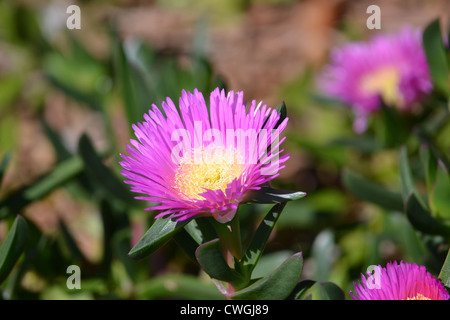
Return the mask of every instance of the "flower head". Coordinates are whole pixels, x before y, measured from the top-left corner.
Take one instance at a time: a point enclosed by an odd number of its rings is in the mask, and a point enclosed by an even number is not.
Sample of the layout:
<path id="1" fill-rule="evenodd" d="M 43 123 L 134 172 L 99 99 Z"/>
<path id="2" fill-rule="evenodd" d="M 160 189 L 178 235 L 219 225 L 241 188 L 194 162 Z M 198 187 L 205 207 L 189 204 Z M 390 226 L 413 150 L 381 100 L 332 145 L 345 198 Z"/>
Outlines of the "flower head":
<path id="1" fill-rule="evenodd" d="M 425 267 L 412 264 L 401 261 L 399 265 L 398 262 L 388 263 L 386 267 L 376 266 L 373 275 L 368 273 L 366 278 L 363 274 L 361 283 L 355 283 L 355 294 L 351 290 L 350 294 L 354 300 L 448 300 L 450 296 L 441 282 L 431 274 L 427 272 Z"/>
<path id="2" fill-rule="evenodd" d="M 217 88 L 210 94 L 209 109 L 201 92 L 195 89 L 193 93 L 182 91 L 178 109 L 169 97 L 162 105 L 162 111 L 156 105 L 143 117 L 145 121 L 133 126 L 137 140 L 132 139 L 127 147 L 128 155 L 122 155 L 122 175 L 126 178 L 125 182 L 131 185 L 131 190 L 144 195 L 135 198 L 157 203 L 147 209 L 162 211 L 155 218 L 168 215 L 178 220 L 183 220 L 196 216 L 212 216 L 220 222 L 231 221 L 239 204 L 246 201 L 249 192 L 260 189 L 260 186 L 278 176 L 289 155 L 280 156 L 279 146 L 285 139 L 279 139 L 279 134 L 286 126 L 288 118 L 280 121 L 280 114 L 275 110 L 253 100 L 247 109 L 243 99 L 243 93 L 231 91 L 227 94 Z"/>
<path id="3" fill-rule="evenodd" d="M 432 81 L 424 49 L 422 43 L 420 31 L 406 27 L 397 33 L 388 35 L 384 34 L 377 35 L 368 42 L 354 42 L 335 49 L 331 53 L 331 62 L 323 71 L 319 78 L 319 85 L 326 94 L 341 100 L 352 107 L 356 115 L 355 130 L 360 132 L 365 130 L 367 115 L 380 109 L 382 100 L 387 106 L 394 106 L 403 111 L 407 111 L 426 94 L 432 90 Z"/>

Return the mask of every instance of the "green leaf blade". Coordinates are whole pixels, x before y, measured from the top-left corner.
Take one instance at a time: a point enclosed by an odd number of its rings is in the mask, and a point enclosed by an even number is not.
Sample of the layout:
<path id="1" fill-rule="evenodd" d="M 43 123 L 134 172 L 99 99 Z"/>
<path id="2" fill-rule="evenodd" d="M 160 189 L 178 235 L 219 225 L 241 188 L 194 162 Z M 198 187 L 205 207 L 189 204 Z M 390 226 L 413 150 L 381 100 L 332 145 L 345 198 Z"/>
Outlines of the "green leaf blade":
<path id="1" fill-rule="evenodd" d="M 7 153 L 2 159 L 0 163 L 0 187 L 2 182 L 4 174 L 5 173 L 9 163 L 11 159 L 11 153 Z"/>
<path id="2" fill-rule="evenodd" d="M 102 162 L 102 160 L 94 149 L 90 140 L 86 134 L 83 134 L 80 139 L 78 149 L 86 170 L 93 179 L 101 185 L 103 189 L 117 199 L 120 199 L 126 203 L 131 205 L 133 202 L 133 198 L 129 190 L 125 186 L 123 182 Z"/>
<path id="3" fill-rule="evenodd" d="M 447 256 L 442 267 L 438 277 L 446 287 L 450 289 L 450 249 L 447 254 Z"/>
<path id="4" fill-rule="evenodd" d="M 60 163 L 49 173 L 41 178 L 30 186 L 23 187 L 9 195 L 0 201 L 0 220 L 17 212 L 19 212 L 27 205 L 36 200 L 40 199 L 56 189 L 63 186 L 66 183 L 80 174 L 84 169 L 82 160 L 78 157 L 73 157 Z"/>
<path id="5" fill-rule="evenodd" d="M 136 294 L 138 299 L 143 299 L 150 300 L 171 298 L 193 300 L 224 300 L 225 298 L 213 285 L 207 284 L 192 275 L 174 274 L 167 274 L 147 280 L 136 284 Z"/>
<path id="6" fill-rule="evenodd" d="M 270 187 L 261 187 L 261 189 L 256 191 L 252 192 L 249 197 L 248 202 L 265 204 L 278 203 L 285 203 L 291 201 L 297 200 L 306 196 L 306 192 L 296 191 L 291 191 L 275 189 Z"/>
<path id="7" fill-rule="evenodd" d="M 400 150 L 399 161 L 400 179 L 401 177 L 402 194 L 403 202 L 405 203 L 409 201 L 411 195 L 415 195 L 415 197 L 424 209 L 427 207 L 426 204 L 419 193 L 415 185 L 409 162 L 407 151 L 406 147 L 402 147 Z"/>
<path id="8" fill-rule="evenodd" d="M 250 277 L 252 271 L 255 267 L 262 254 L 271 233 L 274 228 L 279 217 L 286 204 L 287 203 L 281 203 L 273 206 L 264 218 L 260 224 L 253 237 L 241 261 L 241 265 L 245 274 Z"/>
<path id="9" fill-rule="evenodd" d="M 345 300 L 345 294 L 340 287 L 335 284 L 336 283 L 328 282 L 324 282 L 320 283 L 320 292 L 323 300 Z"/>
<path id="10" fill-rule="evenodd" d="M 449 79 L 449 68 L 446 55 L 445 47 L 443 43 L 443 39 L 440 27 L 439 19 L 436 19 L 428 25 L 424 31 L 422 39 L 427 59 L 430 69 L 431 76 L 433 80 L 435 88 L 450 98 Z"/>
<path id="11" fill-rule="evenodd" d="M 242 290 L 238 291 L 229 297 L 233 300 L 282 300 L 287 298 L 294 289 L 299 281 L 303 266 L 303 260 L 302 253 L 300 252 L 293 255 L 268 276 L 259 280 Z"/>
<path id="12" fill-rule="evenodd" d="M 234 270 L 230 268 L 225 259 L 222 253 L 219 240 L 218 238 L 210 241 L 203 244 L 198 247 L 195 254 L 198 262 L 203 269 L 210 277 L 218 280 L 225 281 L 230 283 L 239 284 L 243 281 L 242 277 Z"/>
<path id="13" fill-rule="evenodd" d="M 25 220 L 22 216 L 17 216 L 5 240 L 0 247 L 0 283 L 2 283 L 7 277 L 13 268 L 18 259 L 19 259 L 26 244 L 28 236 L 28 229 L 27 224 Z"/>
<path id="14" fill-rule="evenodd" d="M 428 234 L 437 235 L 442 235 L 450 238 L 450 226 L 440 222 L 431 216 L 431 215 L 421 204 L 415 195 L 411 195 L 406 204 L 406 213 L 408 218 L 413 226 L 418 230 Z"/>
<path id="15" fill-rule="evenodd" d="M 158 218 L 144 235 L 133 247 L 129 252 L 129 256 L 134 259 L 141 259 L 147 256 L 155 251 L 167 242 L 176 233 L 182 229 L 185 224 L 189 222 L 188 220 L 178 222 L 170 219 L 171 218 Z"/>
<path id="16" fill-rule="evenodd" d="M 384 208 L 390 210 L 401 212 L 403 211 L 403 203 L 401 195 L 397 193 L 390 191 L 386 189 L 382 186 L 363 178 L 349 171 L 344 172 L 344 185 L 355 195 L 363 200 L 379 205 Z"/>

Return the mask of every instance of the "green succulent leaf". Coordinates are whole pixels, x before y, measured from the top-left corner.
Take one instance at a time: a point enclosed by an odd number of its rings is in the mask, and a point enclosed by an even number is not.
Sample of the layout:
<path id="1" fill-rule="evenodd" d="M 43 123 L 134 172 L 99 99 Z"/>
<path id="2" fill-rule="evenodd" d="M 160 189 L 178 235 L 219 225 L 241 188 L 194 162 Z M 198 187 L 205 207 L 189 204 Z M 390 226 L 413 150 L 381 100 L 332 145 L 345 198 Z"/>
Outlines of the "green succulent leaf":
<path id="1" fill-rule="evenodd" d="M 283 101 L 281 104 L 276 107 L 277 112 L 280 114 L 280 117 L 277 123 L 274 128 L 276 129 L 284 120 L 287 116 L 287 110 L 285 102 Z"/>
<path id="2" fill-rule="evenodd" d="M 191 275 L 171 274 L 168 274 L 157 277 L 136 284 L 136 295 L 138 299 L 149 299 L 147 300 L 174 298 L 192 300 L 192 299 L 205 300 L 223 300 L 226 298 L 212 285 L 206 284 L 198 278 Z"/>
<path id="3" fill-rule="evenodd" d="M 424 208 L 414 194 L 412 194 L 407 201 L 406 206 L 406 213 L 408 218 L 413 226 L 418 230 L 428 234 L 437 235 L 441 235 L 445 236 L 450 237 L 450 226 L 443 223 L 437 220 L 431 215 L 429 211 Z"/>
<path id="4" fill-rule="evenodd" d="M 435 182 L 436 178 L 437 164 L 437 160 L 434 155 L 430 150 L 430 148 L 426 145 L 422 145 L 420 149 L 420 157 L 423 168 L 424 168 L 426 184 L 427 184 L 428 193 L 431 193 L 431 191 Z"/>
<path id="5" fill-rule="evenodd" d="M 129 190 L 125 186 L 123 182 L 119 180 L 116 176 L 102 161 L 100 157 L 94 149 L 89 137 L 85 134 L 83 134 L 80 139 L 79 144 L 79 153 L 84 163 L 85 168 L 87 172 L 104 190 L 117 199 L 120 199 L 126 203 L 131 204 L 133 203 L 133 198 Z"/>
<path id="6" fill-rule="evenodd" d="M 401 194 L 394 192 L 388 190 L 383 186 L 361 177 L 347 170 L 344 174 L 344 185 L 355 195 L 363 200 L 379 205 L 384 208 L 390 210 L 402 212 L 403 210 L 403 203 L 402 199 Z"/>
<path id="7" fill-rule="evenodd" d="M 289 296 L 296 286 L 299 281 L 303 266 L 303 260 L 302 253 L 300 252 L 293 255 L 289 258 L 268 276 L 260 279 L 244 289 L 238 291 L 229 297 L 233 300 L 284 300 Z"/>
<path id="8" fill-rule="evenodd" d="M 62 186 L 66 183 L 80 174 L 84 169 L 82 160 L 78 157 L 73 157 L 60 163 L 49 173 L 41 178 L 37 181 L 29 186 L 24 187 L 7 196 L 7 197 L 0 202 L 0 219 L 4 218 L 22 210 L 28 204 L 45 196 L 55 189 Z"/>
<path id="9" fill-rule="evenodd" d="M 220 240 L 217 238 L 203 244 L 198 247 L 195 254 L 198 262 L 205 272 L 212 278 L 219 280 L 237 284 L 242 283 L 243 279 L 236 271 L 229 267 L 223 255 L 222 250 L 220 244 Z"/>
<path id="10" fill-rule="evenodd" d="M 189 220 L 182 221 L 178 222 L 170 219 L 171 218 L 158 218 L 143 236 L 133 247 L 129 252 L 129 256 L 134 259 L 141 259 L 149 255 L 162 246 L 171 239 L 173 235 L 182 229 L 189 221 Z"/>
<path id="11" fill-rule="evenodd" d="M 11 157 L 11 153 L 7 153 L 3 158 L 0 163 L 0 187 L 2 182 L 3 176 L 10 161 Z"/>
<path id="12" fill-rule="evenodd" d="M 319 284 L 320 290 L 321 295 L 323 300 L 345 300 L 345 294 L 341 288 L 334 283 L 330 282 L 323 282 Z"/>
<path id="13" fill-rule="evenodd" d="M 440 166 L 438 166 L 434 185 L 432 187 L 430 197 L 430 207 L 435 216 L 444 220 L 450 220 L 450 177 L 448 173 Z"/>
<path id="14" fill-rule="evenodd" d="M 450 288 L 450 249 L 447 254 L 447 256 L 443 265 L 440 272 L 438 277 L 447 288 Z"/>
<path id="15" fill-rule="evenodd" d="M 264 218 L 260 224 L 253 237 L 241 261 L 240 265 L 243 269 L 243 273 L 250 276 L 257 263 L 260 258 L 265 247 L 268 239 L 271 233 L 274 228 L 279 217 L 286 204 L 287 203 L 280 203 L 275 205 L 274 205 Z"/>
<path id="16" fill-rule="evenodd" d="M 311 287 L 313 287 L 316 283 L 316 281 L 308 279 L 299 282 L 295 287 L 288 298 L 286 299 L 291 300 L 295 300 L 308 299 L 308 296 L 305 296 Z"/>
<path id="17" fill-rule="evenodd" d="M 405 203 L 409 200 L 411 195 L 414 194 L 417 200 L 421 205 L 422 207 L 426 208 L 426 204 L 419 193 L 415 185 L 413 177 L 411 171 L 407 151 L 405 146 L 400 149 L 399 162 L 400 175 L 401 181 L 403 202 Z"/>
<path id="18" fill-rule="evenodd" d="M 83 92 L 75 88 L 71 85 L 65 83 L 60 80 L 53 75 L 47 74 L 46 77 L 48 82 L 53 86 L 61 91 L 66 95 L 71 98 L 75 100 L 85 104 L 93 109 L 93 110 L 100 111 L 102 110 L 101 100 L 97 94 Z"/>
<path id="19" fill-rule="evenodd" d="M 436 19 L 427 26 L 423 34 L 423 43 L 431 74 L 435 88 L 450 98 L 449 79 L 449 68 L 444 44 L 440 26 L 439 19 Z"/>
<path id="20" fill-rule="evenodd" d="M 249 202 L 265 204 L 276 203 L 284 203 L 288 201 L 293 201 L 304 197 L 306 194 L 305 192 L 295 191 L 297 192 L 276 189 L 269 187 L 261 187 L 261 189 L 253 192 L 250 196 L 248 200 Z"/>
<path id="21" fill-rule="evenodd" d="M 25 220 L 22 216 L 17 216 L 5 240 L 0 247 L 0 283 L 2 283 L 7 277 L 13 268 L 20 257 L 25 247 L 27 241 L 28 235 L 28 229 L 27 224 Z"/>

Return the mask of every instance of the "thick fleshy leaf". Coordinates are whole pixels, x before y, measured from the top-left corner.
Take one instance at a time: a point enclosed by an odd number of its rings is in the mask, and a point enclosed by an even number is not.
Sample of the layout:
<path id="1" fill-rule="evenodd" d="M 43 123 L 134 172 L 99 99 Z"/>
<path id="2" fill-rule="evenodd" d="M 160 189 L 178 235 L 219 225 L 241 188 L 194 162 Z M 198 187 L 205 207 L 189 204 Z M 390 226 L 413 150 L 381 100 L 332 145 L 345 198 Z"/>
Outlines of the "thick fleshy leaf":
<path id="1" fill-rule="evenodd" d="M 186 254 L 193 262 L 197 262 L 196 258 L 195 253 L 200 243 L 197 242 L 197 239 L 195 239 L 187 232 L 186 228 L 188 226 L 184 226 L 186 227 L 182 229 L 180 231 L 175 233 L 173 236 L 173 238 L 176 243 Z"/>
<path id="2" fill-rule="evenodd" d="M 201 217 L 199 218 L 193 219 L 188 223 L 184 227 L 180 232 L 178 232 L 174 235 L 174 239 L 178 246 L 195 262 L 197 262 L 196 258 L 195 253 L 199 245 L 217 238 L 217 236 L 212 225 L 207 219 L 209 218 Z"/>
<path id="3" fill-rule="evenodd" d="M 274 129 L 278 128 L 279 125 L 283 122 L 287 115 L 287 110 L 285 102 L 284 101 L 281 103 L 275 108 L 278 113 L 280 114 L 280 118 L 279 119 L 274 127 Z M 261 127 L 264 127 L 268 120 L 267 118 Z"/>
<path id="4" fill-rule="evenodd" d="M 287 203 L 280 203 L 275 205 L 274 205 L 264 218 L 264 219 L 260 224 L 253 237 L 241 261 L 240 266 L 242 267 L 242 271 L 247 277 L 251 276 L 252 271 L 260 258 L 265 247 L 268 239 L 280 215 L 286 204 Z"/>
<path id="5" fill-rule="evenodd" d="M 3 158 L 0 163 L 0 187 L 2 182 L 3 176 L 9 163 L 11 158 L 11 154 L 9 153 L 7 153 Z"/>
<path id="6" fill-rule="evenodd" d="M 323 282 L 319 284 L 321 296 L 323 300 L 345 300 L 345 294 L 341 288 L 334 283 L 330 282 Z"/>
<path id="7" fill-rule="evenodd" d="M 309 299 L 311 298 L 310 294 L 309 297 L 305 295 L 312 286 L 316 284 L 316 281 L 311 280 L 307 279 L 308 280 L 303 280 L 298 283 L 293 290 L 290 295 L 287 299 L 290 300 L 294 300 Z"/>
<path id="8" fill-rule="evenodd" d="M 284 300 L 289 296 L 296 286 L 300 278 L 303 266 L 303 260 L 302 253 L 300 252 L 293 255 L 288 259 L 268 276 L 257 281 L 244 289 L 238 291 L 229 297 L 233 300 Z"/>
<path id="9" fill-rule="evenodd" d="M 219 239 L 217 238 L 203 244 L 198 247 L 195 254 L 198 262 L 205 272 L 212 278 L 226 282 L 239 284 L 243 281 L 242 277 L 234 270 L 230 268 L 225 259 L 222 252 Z"/>
<path id="10" fill-rule="evenodd" d="M 263 254 L 258 262 L 255 267 L 252 273 L 252 279 L 257 279 L 262 278 L 267 276 L 293 254 L 294 252 L 290 250 L 282 250 L 264 254 Z"/>
<path id="11" fill-rule="evenodd" d="M 217 238 L 216 232 L 215 232 L 214 228 L 207 217 L 198 217 L 200 218 L 193 219 L 184 227 L 185 231 L 196 241 L 198 245 Z"/>
<path id="12" fill-rule="evenodd" d="M 146 281 L 137 283 L 136 286 L 136 297 L 139 299 L 146 299 L 148 300 L 173 298 L 190 300 L 194 299 L 203 300 L 222 300 L 226 298 L 212 285 L 206 283 L 191 275 L 171 274 L 167 274 L 161 276 L 155 277 Z"/>
<path id="13" fill-rule="evenodd" d="M 435 182 L 432 188 L 430 196 L 430 205 L 431 209 L 435 216 L 444 220 L 450 220 L 450 177 L 448 173 L 439 165 L 436 172 L 436 177 Z"/>
<path id="14" fill-rule="evenodd" d="M 408 218 L 413 226 L 418 230 L 428 234 L 437 235 L 442 235 L 450 237 L 450 225 L 447 225 L 439 221 L 432 217 L 430 213 L 423 207 L 415 195 L 411 195 L 406 204 L 406 213 Z"/>
<path id="15" fill-rule="evenodd" d="M 75 88 L 71 85 L 67 84 L 63 82 L 57 78 L 47 73 L 46 77 L 48 82 L 53 86 L 61 91 L 66 95 L 71 98 L 75 100 L 85 104 L 94 110 L 98 111 L 102 111 L 101 101 L 100 97 L 94 94 L 90 93 L 83 92 Z"/>
<path id="16" fill-rule="evenodd" d="M 247 201 L 255 203 L 267 204 L 274 203 L 284 203 L 290 201 L 296 200 L 304 197 L 307 193 L 298 191 L 297 192 L 284 190 L 274 189 L 270 187 L 260 187 L 262 188 L 251 193 Z"/>
<path id="17" fill-rule="evenodd" d="M 439 160 L 440 164 L 442 164 L 447 172 L 450 172 L 450 160 L 449 156 L 438 147 L 434 139 L 428 133 L 423 130 L 418 129 L 416 132 L 417 135 L 421 141 L 426 147 L 424 148 L 429 148 L 434 158 Z M 444 116 L 444 117 L 443 121 L 447 124 L 449 120 L 448 116 Z"/>
<path id="18" fill-rule="evenodd" d="M 382 100 L 380 112 L 376 118 L 375 127 L 377 138 L 382 147 L 389 148 L 395 148 L 399 146 L 405 142 L 409 134 L 409 130 L 406 126 L 404 117 L 402 117 L 398 110 L 391 106 L 385 105 Z"/>
<path id="19" fill-rule="evenodd" d="M 25 220 L 22 216 L 17 216 L 5 240 L 0 247 L 0 284 L 4 281 L 11 271 L 20 257 L 27 241 L 28 235 L 28 229 L 27 224 Z"/>
<path id="20" fill-rule="evenodd" d="M 32 202 L 45 196 L 55 189 L 62 186 L 69 181 L 81 173 L 84 169 L 82 160 L 78 157 L 73 157 L 60 163 L 48 174 L 44 176 L 36 182 L 29 186 L 24 187 L 9 195 L 0 202 L 0 219 L 1 219 L 20 211 L 27 205 Z"/>
<path id="21" fill-rule="evenodd" d="M 439 19 L 436 19 L 427 26 L 423 34 L 423 43 L 432 78 L 436 89 L 450 97 L 449 78 L 449 68 L 444 44 L 440 26 Z"/>
<path id="22" fill-rule="evenodd" d="M 353 137 L 338 138 L 334 140 L 330 143 L 331 146 L 348 147 L 362 152 L 371 153 L 375 152 L 379 150 L 379 147 L 377 143 L 373 138 L 362 136 L 354 136 L 356 137 L 351 136 Z"/>
<path id="23" fill-rule="evenodd" d="M 59 228 L 60 230 L 66 246 L 68 250 L 70 253 L 71 257 L 79 261 L 86 261 L 82 252 L 79 248 L 74 238 L 69 229 L 66 225 L 63 220 L 59 220 Z"/>
<path id="24" fill-rule="evenodd" d="M 377 204 L 386 209 L 391 210 L 402 212 L 403 210 L 403 203 L 402 199 L 401 194 L 387 190 L 386 188 L 378 184 L 358 176 L 350 171 L 346 171 L 344 174 L 344 185 L 355 195 L 363 200 L 373 203 Z"/>
<path id="25" fill-rule="evenodd" d="M 422 145 L 420 149 L 420 157 L 422 165 L 424 170 L 428 193 L 431 193 L 431 191 L 435 182 L 436 177 L 437 165 L 437 160 L 434 156 L 434 155 L 430 150 L 430 148 L 426 145 Z"/>
<path id="26" fill-rule="evenodd" d="M 438 277 L 447 288 L 450 288 L 450 249 L 447 254 L 447 256 L 442 267 Z"/>
<path id="27" fill-rule="evenodd" d="M 158 218 L 144 235 L 134 246 L 129 252 L 129 256 L 134 259 L 141 259 L 152 253 L 166 243 L 176 232 L 180 231 L 183 226 L 189 222 L 189 220 L 182 221 L 178 222 L 170 219 L 171 218 Z"/>
<path id="28" fill-rule="evenodd" d="M 118 261 L 122 264 L 128 276 L 136 283 L 140 276 L 139 267 L 140 263 L 131 259 L 128 254 L 130 250 L 131 235 L 130 229 L 123 229 L 116 232 L 112 237 L 112 244 L 113 252 Z"/>
<path id="29" fill-rule="evenodd" d="M 280 118 L 274 128 L 276 129 L 284 120 L 287 116 L 287 110 L 286 105 L 284 101 L 282 101 L 282 103 L 276 107 L 277 112 L 280 114 Z"/>
<path id="30" fill-rule="evenodd" d="M 333 252 L 336 246 L 335 241 L 335 236 L 333 231 L 329 229 L 323 229 L 315 238 L 311 248 L 311 255 L 313 259 L 315 267 L 314 274 L 314 279 L 321 282 L 325 281 L 329 278 L 332 268 L 334 260 L 333 256 Z"/>
<path id="31" fill-rule="evenodd" d="M 55 132 L 42 115 L 40 119 L 41 124 L 46 134 L 46 135 L 51 142 L 55 150 L 57 158 L 59 161 L 63 161 L 69 159 L 72 155 L 66 147 L 59 135 Z"/>
<path id="32" fill-rule="evenodd" d="M 46 176 L 26 189 L 24 195 L 27 200 L 32 201 L 39 199 L 48 194 L 53 190 L 67 182 L 81 173 L 83 169 L 83 165 L 80 158 L 74 157 L 63 162 L 58 165 Z"/>
<path id="33" fill-rule="evenodd" d="M 409 200 L 411 195 L 414 194 L 421 205 L 425 208 L 426 204 L 419 193 L 415 185 L 409 162 L 408 155 L 406 147 L 402 147 L 400 150 L 399 161 L 400 176 L 401 180 L 403 202 L 405 203 Z"/>
<path id="34" fill-rule="evenodd" d="M 144 89 L 143 81 L 139 81 L 136 70 L 133 67 L 130 61 L 131 58 L 127 56 L 124 44 L 120 41 L 120 37 L 116 33 L 115 37 L 114 52 L 114 61 L 117 78 L 116 80 L 119 86 L 120 93 L 124 104 L 125 110 L 129 123 L 135 123 L 142 121 L 142 117 L 149 107 L 145 107 L 144 102 L 144 98 L 142 97 L 147 90 Z M 152 100 L 147 100 L 146 103 L 147 104 Z"/>
<path id="35" fill-rule="evenodd" d="M 130 192 L 122 181 L 118 179 L 108 167 L 104 165 L 101 159 L 97 154 L 93 147 L 91 142 L 87 135 L 83 134 L 80 139 L 78 151 L 84 163 L 87 173 L 106 191 L 112 196 L 129 204 L 133 203 L 133 198 Z"/>

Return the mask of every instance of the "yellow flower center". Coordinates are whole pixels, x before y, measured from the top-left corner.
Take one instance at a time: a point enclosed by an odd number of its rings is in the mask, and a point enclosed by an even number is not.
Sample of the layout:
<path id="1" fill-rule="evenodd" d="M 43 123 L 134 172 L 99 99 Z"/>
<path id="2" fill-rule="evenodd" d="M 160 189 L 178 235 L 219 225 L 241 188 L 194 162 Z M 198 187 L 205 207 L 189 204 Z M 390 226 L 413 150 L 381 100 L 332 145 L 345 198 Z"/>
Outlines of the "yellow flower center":
<path id="1" fill-rule="evenodd" d="M 391 105 L 402 106 L 402 98 L 399 92 L 398 88 L 400 81 L 400 75 L 398 70 L 394 67 L 385 67 L 375 71 L 377 72 L 370 73 L 364 76 L 361 83 L 361 87 L 363 91 L 368 94 L 380 94 L 386 104 Z"/>
<path id="2" fill-rule="evenodd" d="M 205 199 L 198 194 L 207 191 L 204 189 L 215 190 L 220 190 L 225 191 L 229 183 L 242 174 L 244 167 L 243 160 L 241 154 L 233 147 L 227 148 L 220 146 L 209 145 L 207 148 L 203 146 L 193 150 L 189 153 L 185 154 L 181 160 L 176 172 L 174 179 L 174 186 L 180 193 L 180 195 L 187 199 Z"/>
<path id="3" fill-rule="evenodd" d="M 408 298 L 405 300 L 430 300 L 430 299 L 419 293 L 414 297 L 412 298 Z"/>

